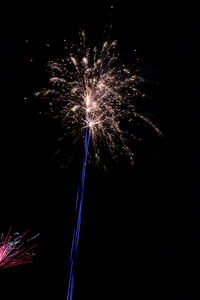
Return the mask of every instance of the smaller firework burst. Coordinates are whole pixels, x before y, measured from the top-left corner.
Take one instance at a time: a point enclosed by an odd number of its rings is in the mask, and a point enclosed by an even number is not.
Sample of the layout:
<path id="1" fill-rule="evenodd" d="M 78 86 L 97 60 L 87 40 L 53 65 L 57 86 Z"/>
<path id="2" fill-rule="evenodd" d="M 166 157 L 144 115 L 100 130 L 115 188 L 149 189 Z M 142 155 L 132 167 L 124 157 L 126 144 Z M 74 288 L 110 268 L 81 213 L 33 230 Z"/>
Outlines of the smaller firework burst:
<path id="1" fill-rule="evenodd" d="M 29 230 L 26 231 L 22 234 L 21 234 L 17 232 L 12 235 L 11 234 L 12 227 L 11 227 L 8 232 L 6 236 L 2 233 L 0 237 L 0 268 L 3 269 L 16 266 L 23 264 L 27 264 L 32 262 L 32 259 L 35 254 L 32 250 L 38 245 L 36 244 L 28 247 L 27 245 L 40 235 L 38 234 L 28 239 L 26 238 L 29 231 Z"/>

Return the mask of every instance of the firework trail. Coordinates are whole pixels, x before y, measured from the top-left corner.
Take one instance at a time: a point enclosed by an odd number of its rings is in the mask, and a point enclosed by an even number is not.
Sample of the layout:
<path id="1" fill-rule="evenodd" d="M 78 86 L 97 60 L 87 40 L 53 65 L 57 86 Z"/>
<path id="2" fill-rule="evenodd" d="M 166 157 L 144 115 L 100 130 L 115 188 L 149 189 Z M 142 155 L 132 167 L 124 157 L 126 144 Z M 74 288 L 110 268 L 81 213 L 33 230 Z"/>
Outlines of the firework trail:
<path id="1" fill-rule="evenodd" d="M 84 188 L 85 178 L 86 166 L 88 153 L 89 141 L 89 135 L 88 126 L 86 125 L 85 139 L 84 148 L 84 158 L 82 171 L 81 186 L 80 192 L 79 194 L 79 189 L 78 187 L 76 202 L 75 215 L 77 219 L 76 223 L 75 224 L 72 243 L 70 261 L 70 275 L 68 289 L 67 300 L 71 300 L 73 296 L 74 279 L 75 263 L 77 255 L 80 231 L 81 222 L 82 210 L 82 205 Z M 86 123 L 88 120 L 88 116 L 86 113 Z"/>
<path id="2" fill-rule="evenodd" d="M 23 241 L 26 235 L 28 234 L 29 230 L 28 230 L 21 235 L 18 232 L 13 235 L 11 235 L 11 233 L 12 227 L 11 227 L 8 232 L 6 236 L 3 233 L 0 238 L 0 268 L 4 268 L 3 269 L 16 266 L 23 264 L 28 264 L 32 262 L 32 259 L 35 254 L 32 250 L 37 246 L 36 244 L 32 246 L 28 247 L 27 246 L 26 244 L 30 242 L 39 236 L 39 234 L 24 241 Z"/>
<path id="3" fill-rule="evenodd" d="M 67 300 L 71 300 L 73 295 L 74 279 L 74 272 L 79 240 L 80 229 L 86 166 L 88 155 L 93 153 L 97 162 L 102 161 L 102 152 L 110 153 L 113 159 L 120 155 L 126 155 L 132 164 L 134 158 L 133 153 L 129 147 L 127 141 L 130 137 L 130 133 L 122 128 L 128 123 L 128 127 L 134 127 L 133 120 L 150 125 L 156 133 L 161 134 L 160 130 L 145 116 L 136 111 L 135 98 L 144 97 L 138 88 L 143 79 L 137 75 L 120 63 L 119 55 L 116 50 L 117 46 L 117 41 L 105 41 L 101 47 L 96 47 L 92 48 L 87 46 L 85 33 L 81 31 L 80 38 L 80 45 L 76 48 L 73 44 L 69 49 L 69 53 L 66 58 L 48 62 L 48 67 L 50 76 L 49 80 L 51 88 L 41 90 L 35 94 L 45 101 L 49 102 L 50 113 L 57 117 L 61 117 L 65 130 L 75 137 L 85 137 L 84 150 L 84 157 L 81 182 L 77 192 L 75 215 L 76 220 L 73 235 L 70 262 L 70 273 Z M 91 151 L 88 153 L 89 142 Z"/>

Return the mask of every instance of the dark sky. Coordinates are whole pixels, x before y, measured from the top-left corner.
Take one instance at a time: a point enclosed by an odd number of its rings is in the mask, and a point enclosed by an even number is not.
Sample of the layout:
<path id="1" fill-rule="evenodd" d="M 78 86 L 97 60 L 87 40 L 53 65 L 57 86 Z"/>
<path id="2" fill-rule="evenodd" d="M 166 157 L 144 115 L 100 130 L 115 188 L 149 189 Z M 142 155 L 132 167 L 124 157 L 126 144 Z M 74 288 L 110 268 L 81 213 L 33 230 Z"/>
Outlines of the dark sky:
<path id="1" fill-rule="evenodd" d="M 63 55 L 63 39 L 70 41 L 75 38 L 79 29 L 84 28 L 92 44 L 101 42 L 106 24 L 112 21 L 111 37 L 119 41 L 121 55 L 126 63 L 132 63 L 131 53 L 136 49 L 143 75 L 150 82 L 146 87 L 151 96 L 150 103 L 143 106 L 163 132 L 163 139 L 147 131 L 142 142 L 132 144 L 136 156 L 135 167 L 131 168 L 124 160 L 110 163 L 106 175 L 92 163 L 87 170 L 83 214 L 77 270 L 76 270 L 74 299 L 144 299 L 151 297 L 155 299 L 199 299 L 200 235 L 199 175 L 200 167 L 198 139 L 199 135 L 199 46 L 198 42 L 200 30 L 196 7 L 188 6 L 175 7 L 168 2 L 159 6 L 131 1 L 114 1 L 114 8 L 110 10 L 110 1 L 99 1 L 79 3 L 75 0 L 72 4 L 60 5 L 56 4 L 45 7 L 30 4 L 30 8 L 10 18 L 5 27 L 5 38 L 0 38 L 0 48 L 1 60 L 0 77 L 2 84 L 2 103 L 6 105 L 6 110 L 2 110 L 3 125 L 1 165 L 2 175 L 2 191 L 0 231 L 5 233 L 12 224 L 14 229 L 23 231 L 30 228 L 33 233 L 40 232 L 40 244 L 34 264 L 0 272 L 3 295 L 2 299 L 66 299 L 66 295 L 69 266 L 69 256 L 73 225 L 73 210 L 76 191 L 80 176 L 80 163 L 82 150 L 79 145 L 75 158 L 65 169 L 61 168 L 61 158 L 56 159 L 52 156 L 60 146 L 58 139 L 62 133 L 61 125 L 50 118 L 42 118 L 38 113 L 40 106 L 32 96 L 35 91 L 45 85 L 47 80 L 45 65 L 49 58 L 55 58 Z M 70 148 L 70 143 L 68 139 L 62 146 L 68 158 Z M 24 96 L 31 100 L 24 102 Z M 24 42 L 30 37 L 29 43 Z M 46 47 L 47 42 L 52 46 Z"/>

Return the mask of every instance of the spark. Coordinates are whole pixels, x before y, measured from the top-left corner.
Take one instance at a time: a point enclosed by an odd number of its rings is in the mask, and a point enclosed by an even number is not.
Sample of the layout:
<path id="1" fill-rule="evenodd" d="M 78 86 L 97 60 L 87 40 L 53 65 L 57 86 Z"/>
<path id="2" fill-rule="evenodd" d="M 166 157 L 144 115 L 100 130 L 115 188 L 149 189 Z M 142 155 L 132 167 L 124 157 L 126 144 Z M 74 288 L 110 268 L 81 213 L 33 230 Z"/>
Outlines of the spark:
<path id="1" fill-rule="evenodd" d="M 26 244 L 30 242 L 39 236 L 39 234 L 36 235 L 24 241 L 25 236 L 28 234 L 29 230 L 25 231 L 22 235 L 17 232 L 12 235 L 11 234 L 12 227 L 11 227 L 8 232 L 6 236 L 3 233 L 0 238 L 0 269 L 3 269 L 16 266 L 23 264 L 28 264 L 32 262 L 32 259 L 35 254 L 32 250 L 37 246 L 36 244 L 27 248 Z"/>

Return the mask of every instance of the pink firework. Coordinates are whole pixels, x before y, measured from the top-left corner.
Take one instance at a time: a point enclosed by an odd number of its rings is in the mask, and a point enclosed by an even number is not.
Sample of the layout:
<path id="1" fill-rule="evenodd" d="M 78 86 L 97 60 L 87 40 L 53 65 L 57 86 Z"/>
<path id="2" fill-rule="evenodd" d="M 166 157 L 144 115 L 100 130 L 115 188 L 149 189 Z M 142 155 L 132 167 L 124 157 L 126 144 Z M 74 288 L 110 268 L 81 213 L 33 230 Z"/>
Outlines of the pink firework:
<path id="1" fill-rule="evenodd" d="M 32 246 L 28 247 L 27 248 L 27 243 L 30 242 L 35 239 L 38 235 L 35 236 L 31 238 L 25 240 L 24 238 L 30 230 L 25 231 L 21 236 L 18 232 L 13 235 L 10 234 L 12 229 L 12 226 L 5 237 L 3 233 L 0 238 L 0 268 L 6 268 L 16 266 L 23 264 L 27 264 L 32 262 L 32 259 L 35 254 L 32 250 L 38 245 L 36 244 Z"/>

